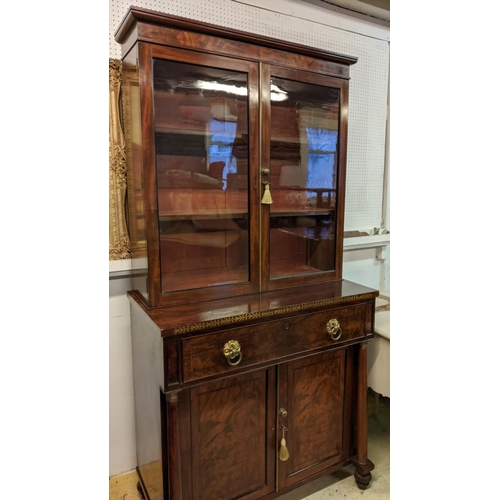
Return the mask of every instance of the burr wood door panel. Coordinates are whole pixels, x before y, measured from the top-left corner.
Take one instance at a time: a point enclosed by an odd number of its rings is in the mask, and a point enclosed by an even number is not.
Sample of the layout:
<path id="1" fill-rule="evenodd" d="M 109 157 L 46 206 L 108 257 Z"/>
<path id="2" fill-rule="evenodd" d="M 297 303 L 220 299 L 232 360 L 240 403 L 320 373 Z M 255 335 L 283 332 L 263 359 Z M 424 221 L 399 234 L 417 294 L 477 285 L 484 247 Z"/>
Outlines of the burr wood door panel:
<path id="1" fill-rule="evenodd" d="M 344 427 L 344 415 L 346 411 L 346 361 L 347 349 L 332 351 L 280 366 L 280 387 L 279 406 L 287 411 L 285 415 L 280 415 L 278 421 L 278 444 L 283 436 L 283 425 L 285 429 L 284 435 L 289 453 L 288 461 L 279 461 L 279 488 L 286 487 L 347 459 L 348 451 L 348 436 Z"/>
<path id="2" fill-rule="evenodd" d="M 275 460 L 274 429 L 276 414 L 276 400 L 273 396 L 275 383 L 275 367 L 269 369 L 245 374 L 212 382 L 191 390 L 192 482 L 192 500 L 221 500 L 242 499 L 249 500 L 260 498 L 273 491 L 275 487 Z"/>

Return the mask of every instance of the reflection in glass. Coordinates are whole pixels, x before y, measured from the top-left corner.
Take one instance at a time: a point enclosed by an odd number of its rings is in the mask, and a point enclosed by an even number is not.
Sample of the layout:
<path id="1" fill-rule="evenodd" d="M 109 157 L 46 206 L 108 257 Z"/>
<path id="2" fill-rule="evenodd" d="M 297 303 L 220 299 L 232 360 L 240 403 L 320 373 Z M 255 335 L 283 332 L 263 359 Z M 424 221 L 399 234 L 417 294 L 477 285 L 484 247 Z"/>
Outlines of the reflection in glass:
<path id="1" fill-rule="evenodd" d="M 271 206 L 270 237 L 270 278 L 276 278 L 334 270 L 335 254 L 336 192 L 337 180 L 337 155 L 339 120 L 339 90 L 332 88 L 273 77 L 271 84 L 272 95 L 271 100 L 271 128 L 270 153 L 271 189 L 274 202 Z"/>
<path id="2" fill-rule="evenodd" d="M 248 239 L 249 221 L 248 198 L 248 121 L 247 74 L 232 71 L 154 59 L 154 96 L 155 140 L 160 236 L 160 260 L 163 292 L 191 289 L 249 281 L 249 244 Z"/>

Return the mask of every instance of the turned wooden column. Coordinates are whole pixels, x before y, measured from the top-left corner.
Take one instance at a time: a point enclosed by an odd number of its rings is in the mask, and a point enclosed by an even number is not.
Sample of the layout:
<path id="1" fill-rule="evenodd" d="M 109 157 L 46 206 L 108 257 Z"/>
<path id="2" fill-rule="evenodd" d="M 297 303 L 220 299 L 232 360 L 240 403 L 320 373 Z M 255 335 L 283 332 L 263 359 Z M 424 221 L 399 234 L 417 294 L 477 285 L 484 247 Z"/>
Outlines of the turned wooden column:
<path id="1" fill-rule="evenodd" d="M 181 468 L 180 465 L 180 446 L 178 424 L 178 397 L 179 391 L 167 393 L 167 419 L 168 463 L 168 500 L 182 500 Z"/>
<path id="2" fill-rule="evenodd" d="M 358 353 L 358 368 L 357 391 L 356 437 L 356 443 L 357 455 L 352 464 L 356 467 L 355 474 L 356 483 L 360 489 L 366 489 L 371 481 L 371 475 L 370 471 L 374 469 L 374 465 L 367 457 L 368 423 L 367 410 L 367 342 L 363 342 L 360 346 Z"/>

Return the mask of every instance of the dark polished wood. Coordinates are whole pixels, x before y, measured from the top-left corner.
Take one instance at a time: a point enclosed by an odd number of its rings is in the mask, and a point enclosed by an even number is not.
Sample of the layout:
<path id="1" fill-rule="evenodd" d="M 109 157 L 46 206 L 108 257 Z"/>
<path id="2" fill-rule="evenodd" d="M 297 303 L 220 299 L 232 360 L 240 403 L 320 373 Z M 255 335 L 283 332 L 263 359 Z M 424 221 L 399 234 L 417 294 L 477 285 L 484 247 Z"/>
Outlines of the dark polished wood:
<path id="1" fill-rule="evenodd" d="M 349 79 L 349 67 L 340 63 L 321 59 L 256 45 L 211 36 L 164 27 L 160 27 L 141 23 L 135 33 L 138 41 L 160 43 L 168 46 L 189 48 L 198 51 L 213 54 L 227 55 L 236 58 L 293 68 L 300 67 L 313 73 L 324 74 L 345 79 Z"/>
<path id="2" fill-rule="evenodd" d="M 169 494 L 168 498 L 171 500 L 183 500 L 182 489 L 181 468 L 179 430 L 178 417 L 178 392 L 167 393 L 167 416 L 166 420 L 168 423 L 167 427 L 168 451 L 168 488 Z"/>
<path id="3" fill-rule="evenodd" d="M 356 480 L 360 488 L 368 485 L 373 464 L 367 459 L 366 378 L 366 349 L 358 349 L 359 343 L 373 338 L 373 333 L 366 328 L 372 321 L 376 291 L 344 280 L 326 286 L 312 285 L 277 291 L 206 302 L 198 313 L 190 313 L 201 323 L 190 323 L 186 316 L 179 324 L 186 325 L 183 331 L 162 330 L 160 326 L 173 320 L 167 313 L 179 315 L 182 307 L 148 309 L 140 300 L 140 295 L 131 291 L 131 299 L 157 331 L 151 330 L 151 335 L 163 340 L 165 387 L 179 387 L 181 391 L 172 393 L 162 425 L 167 437 L 164 462 L 166 499 L 176 498 L 182 490 L 182 499 L 209 498 L 232 499 L 241 494 L 246 499 L 273 498 L 275 489 L 282 492 L 349 463 L 356 466 Z M 253 464 L 247 481 L 235 481 L 229 473 L 227 485 L 224 472 L 228 467 L 226 461 L 239 463 L 241 452 Z M 242 358 L 239 364 L 230 367 L 223 353 L 224 343 L 236 339 L 241 345 Z M 280 446 L 282 424 L 291 429 L 287 437 L 291 458 L 289 463 L 275 460 Z M 230 428 L 241 437 L 243 444 L 222 449 L 224 433 Z M 343 333 L 338 340 L 332 340 L 326 326 L 331 319 L 338 319 Z M 240 325 L 240 307 L 245 302 L 245 310 L 254 310 L 255 318 L 249 313 Z M 229 327 L 212 324 L 206 317 L 211 312 Z M 277 413 L 281 406 L 288 411 L 288 424 Z M 203 415 L 209 415 L 221 423 L 212 428 Z M 222 482 L 228 495 L 218 497 Z M 273 320 L 271 305 L 280 306 Z M 244 406 L 257 404 L 266 411 Z M 253 441 L 265 431 L 258 445 Z M 246 421 L 246 411 L 252 414 L 252 420 Z M 267 469 L 254 468 L 266 464 Z M 279 480 L 273 481 L 277 470 Z M 278 469 L 269 469 L 277 463 Z M 275 370 L 280 372 L 277 380 Z"/>
<path id="4" fill-rule="evenodd" d="M 139 293 L 134 291 L 130 293 L 151 320 L 160 328 L 162 336 L 175 336 L 183 333 L 203 331 L 208 332 L 232 327 L 238 325 L 255 324 L 255 322 L 264 321 L 306 312 L 317 311 L 339 305 L 360 303 L 378 297 L 378 291 L 346 280 L 328 282 L 287 288 L 282 290 L 270 291 L 207 301 L 203 302 L 174 305 L 169 307 L 153 308 L 148 307 Z"/>
<path id="5" fill-rule="evenodd" d="M 343 442 L 345 426 L 343 421 L 345 397 L 346 350 L 337 350 L 286 364 L 280 372 L 287 378 L 282 380 L 280 386 L 286 389 L 281 392 L 280 403 L 287 411 L 287 416 L 279 418 L 279 426 L 284 425 L 286 428 L 285 435 L 288 446 L 290 457 L 286 462 L 278 462 L 280 470 L 280 485 L 288 486 L 295 483 L 317 471 L 346 460 L 348 455 Z M 278 430 L 279 438 L 283 431 Z"/>
<path id="6" fill-rule="evenodd" d="M 357 452 L 356 456 L 353 460 L 353 464 L 356 468 L 355 475 L 356 483 L 360 489 L 366 489 L 371 481 L 371 472 L 374 468 L 374 464 L 368 459 L 368 452 L 367 448 L 368 438 L 367 405 L 367 346 L 365 341 L 358 346 L 358 362 L 357 395 L 356 428 L 356 442 Z"/>
<path id="7" fill-rule="evenodd" d="M 273 456 L 268 446 L 269 434 L 274 435 L 269 425 L 273 421 L 275 409 L 271 399 L 267 398 L 268 391 L 273 391 L 274 382 L 274 369 L 254 372 L 213 382 L 191 390 L 191 433 L 193 438 L 192 449 L 193 477 L 193 500 L 217 500 L 228 497 L 228 491 L 234 497 L 249 499 L 260 498 L 273 491 L 275 482 L 275 470 Z"/>
<path id="8" fill-rule="evenodd" d="M 345 200 L 346 171 L 347 155 L 348 115 L 348 98 L 349 86 L 345 82 L 340 89 L 340 129 L 338 162 L 339 166 L 338 173 L 338 184 L 339 188 L 337 194 L 336 216 L 337 234 L 339 236 L 337 240 L 337 246 L 335 256 L 335 269 L 341 270 L 343 266 L 343 240 L 342 236 L 344 232 Z"/>
<path id="9" fill-rule="evenodd" d="M 260 222 L 260 252 L 261 258 L 259 263 L 260 279 L 260 290 L 269 290 L 270 262 L 270 245 L 266 243 L 270 238 L 270 205 L 260 203 L 264 194 L 265 188 L 262 182 L 271 182 L 271 189 L 273 186 L 271 175 L 263 173 L 262 169 L 270 169 L 270 126 L 271 122 L 270 89 L 269 81 L 271 76 L 270 71 L 270 65 L 260 65 L 261 75 L 261 91 L 260 114 L 260 150 L 259 152 L 261 161 L 260 165 L 259 186 Z"/>
<path id="10" fill-rule="evenodd" d="M 134 192 L 133 196 L 142 198 L 146 241 L 147 293 L 141 292 L 148 305 L 155 307 L 201 301 L 299 285 L 341 279 L 345 176 L 345 151 L 347 144 L 347 107 L 348 69 L 354 58 L 209 25 L 147 10 L 132 7 L 117 32 L 116 40 L 125 43 L 126 57 L 137 52 L 140 106 L 134 106 L 135 114 L 128 118 L 138 123 L 141 132 L 142 174 L 142 192 Z M 207 134 L 208 121 L 179 120 L 182 113 L 172 113 L 164 100 L 175 94 L 161 93 L 153 74 L 154 61 L 179 61 L 198 67 L 237 71 L 247 75 L 246 107 L 248 114 L 248 124 L 238 122 L 238 127 L 248 133 L 248 158 L 241 157 L 241 145 L 233 143 L 233 152 L 240 162 L 247 163 L 248 169 L 244 186 L 240 184 L 238 190 L 198 189 L 190 195 L 185 189 L 168 189 L 168 179 L 162 169 L 174 164 L 179 172 L 187 174 L 199 166 L 201 148 L 189 150 L 177 141 L 170 139 L 172 153 L 165 156 L 164 145 L 170 130 L 186 138 L 195 132 Z M 325 235 L 299 225 L 315 216 L 317 223 L 325 216 L 306 202 L 293 213 L 293 207 L 280 204 L 279 198 L 290 197 L 293 186 L 275 191 L 276 206 L 261 204 L 264 182 L 271 182 L 271 193 L 281 168 L 291 161 L 291 168 L 308 162 L 307 154 L 285 142 L 270 151 L 271 98 L 270 80 L 273 76 L 335 89 L 341 96 L 335 101 L 340 107 L 338 150 L 335 154 L 335 175 L 334 200 L 329 192 L 330 220 Z M 248 217 L 247 235 L 238 238 L 238 232 L 228 233 L 226 229 L 206 236 L 214 241 L 211 246 L 191 225 L 191 233 L 162 234 L 160 225 L 201 216 L 206 224 L 220 222 L 220 217 Z M 278 231 L 270 226 L 270 215 L 286 216 L 292 221 L 294 216 L 300 227 Z M 283 117 L 283 126 L 295 123 L 298 111 L 292 106 L 288 108 L 293 115 Z M 297 257 L 281 258 L 280 251 L 297 246 Z M 198 98 L 190 94 L 191 104 L 184 102 L 183 109 L 196 110 Z M 181 209 L 172 196 L 179 201 L 189 197 L 190 208 Z M 248 262 L 240 262 L 237 257 L 248 252 Z M 270 175 L 262 174 L 262 168 L 270 168 Z M 303 199 L 311 191 L 303 188 Z M 247 200 L 246 210 L 241 204 L 241 199 Z M 238 243 L 227 240 L 228 236 L 236 238 Z M 134 156 L 128 147 L 127 159 Z M 242 198 L 242 187 L 246 189 L 246 196 Z M 318 206 L 326 211 L 321 201 Z"/>
<path id="11" fill-rule="evenodd" d="M 154 58 L 188 63 L 202 67 L 213 67 L 244 72 L 248 73 L 249 109 L 249 162 L 250 181 L 256 183 L 258 154 L 258 131 L 257 126 L 258 114 L 258 90 L 257 67 L 255 63 L 213 55 L 202 54 L 176 48 L 157 46 L 141 43 L 139 64 L 143 63 L 144 73 L 149 76 L 144 78 L 141 94 L 141 124 L 143 145 L 148 154 L 143 157 L 144 171 L 144 197 L 146 201 L 146 218 L 148 249 L 149 304 L 162 306 L 180 303 L 201 301 L 222 296 L 244 295 L 258 290 L 258 266 L 250 265 L 250 281 L 222 286 L 201 287 L 195 290 L 196 276 L 190 275 L 184 276 L 184 283 L 189 285 L 189 289 L 163 293 L 161 261 L 160 260 L 160 236 L 159 225 L 160 215 L 158 211 L 156 162 L 155 153 L 155 122 L 151 119 L 153 115 L 153 100 L 152 62 Z M 251 263 L 258 261 L 258 232 L 254 229 L 258 219 L 258 208 L 255 190 L 250 190 L 249 200 L 250 220 L 250 239 L 249 246 Z M 208 274 L 200 269 L 199 280 Z"/>
<path id="12" fill-rule="evenodd" d="M 123 48 L 129 211 L 134 263 L 142 272 L 141 284 L 130 291 L 138 468 L 145 497 L 160 500 L 267 500 L 352 463 L 359 488 L 368 487 L 373 467 L 367 451 L 366 350 L 363 346 L 373 337 L 376 290 L 342 279 L 343 227 L 345 197 L 349 68 L 355 58 L 134 7 L 130 8 L 115 36 Z M 327 138 L 328 145 L 315 147 L 314 133 Z M 279 455 L 284 435 L 289 455 Z M 268 203 L 267 182 L 274 202 Z M 321 155 L 327 163 L 315 163 Z"/>
<path id="13" fill-rule="evenodd" d="M 311 313 L 224 331 L 187 338 L 182 341 L 184 382 L 187 382 L 205 377 L 248 368 L 258 364 L 269 362 L 275 363 L 282 358 L 307 352 L 360 340 L 365 337 L 364 323 L 365 303 L 316 313 Z M 242 360 L 236 367 L 229 367 L 226 359 L 221 355 L 224 345 L 231 340 L 237 340 L 241 346 Z M 335 318 L 344 326 L 341 337 L 337 340 L 332 340 L 327 331 L 327 322 Z"/>
<path id="14" fill-rule="evenodd" d="M 156 179 L 154 174 L 155 170 L 154 137 L 153 131 L 154 127 L 153 98 L 151 45 L 139 44 L 138 49 L 140 101 L 141 114 L 140 127 L 142 135 L 142 151 L 144 215 L 146 226 L 147 254 L 149 287 L 148 302 L 156 305 L 160 300 L 160 277 L 158 270 L 160 265 L 158 248 L 159 240 L 156 211 Z"/>
<path id="15" fill-rule="evenodd" d="M 308 234 L 304 229 L 301 233 L 300 228 L 281 228 L 282 233 L 286 232 L 286 239 L 270 239 L 270 245 L 277 247 L 276 254 L 283 259 L 283 248 L 291 248 L 293 244 L 300 245 L 296 253 L 302 253 L 304 259 L 302 268 L 294 269 L 293 263 L 290 270 L 279 273 L 279 279 L 272 279 L 267 282 L 268 289 L 276 289 L 304 284 L 337 280 L 342 277 L 343 225 L 343 211 L 345 184 L 346 154 L 336 154 L 337 161 L 334 165 L 335 182 L 333 189 L 336 194 L 336 201 L 332 209 L 320 211 L 324 220 L 326 213 L 334 220 L 330 241 L 325 235 L 321 241 L 314 237 L 314 231 L 311 231 L 313 238 L 304 238 Z M 297 83 L 310 84 L 312 89 L 319 86 L 339 93 L 340 110 L 348 104 L 343 94 L 347 93 L 348 83 L 340 79 L 313 74 L 301 70 L 271 66 L 268 71 L 269 78 L 266 74 L 266 82 L 275 77 Z M 286 146 L 290 148 L 290 141 L 301 141 L 298 130 L 290 132 L 283 131 L 287 127 L 286 123 L 296 123 L 295 114 L 272 120 L 273 114 L 281 108 L 272 105 L 270 111 L 266 110 L 266 118 L 273 124 L 266 135 L 267 158 L 271 171 L 271 176 L 278 180 L 281 161 L 271 161 L 272 134 L 276 130 L 287 139 Z M 338 148 L 341 152 L 346 145 L 347 122 L 341 111 L 338 121 Z M 309 207 L 305 207 L 295 213 L 296 217 L 304 217 L 315 212 Z M 280 192 L 273 189 L 279 182 L 271 182 L 271 189 L 279 198 Z M 271 214 L 278 216 L 280 208 L 275 212 L 275 205 L 271 205 Z M 278 277 L 277 266 L 274 266 L 274 277 Z M 329 103 L 316 102 L 316 106 Z M 290 186 L 284 194 L 289 196 Z M 269 258 L 264 260 L 272 261 L 272 254 Z M 311 89 L 311 97 L 315 95 Z M 305 191 L 303 197 L 305 206 Z M 308 191 L 304 185 L 303 190 Z"/>
<path id="16" fill-rule="evenodd" d="M 358 58 L 338 54 L 282 40 L 278 40 L 265 36 L 210 24 L 192 19 L 187 19 L 177 16 L 137 7 L 130 7 L 115 33 L 115 39 L 118 43 L 122 42 L 137 22 L 143 22 L 155 26 L 161 27 L 165 26 L 177 29 L 181 32 L 189 32 L 213 35 L 219 38 L 248 42 L 253 46 L 264 46 L 299 54 L 302 54 L 322 60 L 327 60 L 347 65 L 354 64 Z M 155 38 L 161 35 L 161 30 Z"/>

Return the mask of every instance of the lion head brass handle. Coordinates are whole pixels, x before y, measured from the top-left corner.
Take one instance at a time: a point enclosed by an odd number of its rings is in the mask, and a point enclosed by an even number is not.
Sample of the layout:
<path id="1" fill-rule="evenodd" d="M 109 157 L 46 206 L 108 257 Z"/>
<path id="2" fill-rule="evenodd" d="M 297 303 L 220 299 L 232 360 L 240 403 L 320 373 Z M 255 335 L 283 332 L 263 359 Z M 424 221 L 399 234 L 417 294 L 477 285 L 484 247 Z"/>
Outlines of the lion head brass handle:
<path id="1" fill-rule="evenodd" d="M 242 359 L 241 347 L 238 341 L 232 340 L 225 344 L 223 349 L 223 353 L 226 358 L 229 365 L 234 366 L 238 365 Z"/>
<path id="2" fill-rule="evenodd" d="M 342 329 L 338 320 L 336 319 L 332 319 L 328 321 L 327 326 L 327 331 L 330 336 L 331 340 L 339 340 L 342 334 Z"/>

